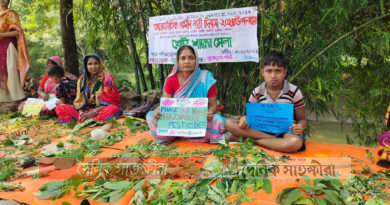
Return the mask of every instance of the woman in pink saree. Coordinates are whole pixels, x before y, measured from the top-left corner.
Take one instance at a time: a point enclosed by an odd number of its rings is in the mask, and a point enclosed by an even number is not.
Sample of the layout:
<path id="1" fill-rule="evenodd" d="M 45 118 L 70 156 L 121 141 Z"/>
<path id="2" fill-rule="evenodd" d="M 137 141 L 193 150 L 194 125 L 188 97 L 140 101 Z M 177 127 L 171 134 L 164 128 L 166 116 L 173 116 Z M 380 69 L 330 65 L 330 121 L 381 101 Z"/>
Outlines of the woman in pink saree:
<path id="1" fill-rule="evenodd" d="M 40 82 L 40 85 L 37 92 L 40 98 L 45 99 L 43 100 L 48 100 L 49 96 L 57 94 L 56 91 L 56 87 L 59 85 L 52 81 L 47 72 L 42 78 Z M 64 69 L 63 64 L 61 57 L 57 56 L 51 56 L 47 61 L 47 66 L 49 70 L 54 66 L 58 66 Z M 77 80 L 77 77 L 71 73 L 65 72 L 65 74 L 64 78 L 68 78 L 72 80 Z"/>
<path id="2" fill-rule="evenodd" d="M 57 91 L 58 83 L 54 82 L 47 73 L 41 79 L 39 87 L 37 91 L 39 98 L 43 99 L 43 100 L 47 101 L 49 98 L 54 97 L 58 94 Z M 57 66 L 63 69 L 63 62 L 60 56 L 51 56 L 47 61 L 47 67 L 49 71 L 53 66 Z M 45 105 L 42 109 L 40 113 L 40 115 L 56 116 L 54 110 L 49 110 Z M 65 72 L 63 79 L 69 79 L 77 81 L 77 77 L 71 73 Z M 25 102 L 25 101 L 24 101 L 19 105 L 18 110 L 22 112 Z"/>
<path id="3" fill-rule="evenodd" d="M 83 75 L 79 79 L 77 83 L 77 90 L 76 99 L 74 100 L 73 105 L 57 105 L 55 111 L 61 123 L 65 123 L 73 121 L 77 121 L 81 122 L 92 118 L 96 121 L 107 121 L 115 117 L 120 115 L 122 111 L 120 107 L 121 101 L 118 90 L 115 84 L 114 78 L 111 74 L 104 70 L 103 64 L 100 57 L 96 54 L 91 54 L 84 57 Z"/>

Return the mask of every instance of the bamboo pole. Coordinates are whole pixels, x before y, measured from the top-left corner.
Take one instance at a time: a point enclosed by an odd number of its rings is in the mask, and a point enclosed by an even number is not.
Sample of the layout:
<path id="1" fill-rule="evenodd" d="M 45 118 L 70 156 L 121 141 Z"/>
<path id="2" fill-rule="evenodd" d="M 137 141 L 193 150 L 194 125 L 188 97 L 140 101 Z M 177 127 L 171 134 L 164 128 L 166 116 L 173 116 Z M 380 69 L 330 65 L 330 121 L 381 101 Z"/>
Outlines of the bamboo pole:
<path id="1" fill-rule="evenodd" d="M 132 58 L 134 65 L 135 74 L 137 91 L 138 94 L 141 94 L 141 89 L 139 77 L 137 60 L 136 59 L 135 55 L 136 55 L 135 45 L 130 33 L 129 32 L 128 43 L 128 49 L 129 53 Z M 120 13 L 121 17 L 126 29 L 128 30 L 128 27 L 123 10 L 123 9 L 119 0 L 117 0 L 118 5 L 118 9 Z"/>
<path id="2" fill-rule="evenodd" d="M 264 27 L 265 9 L 264 0 L 262 0 L 262 3 L 260 7 L 259 8 L 261 17 L 260 30 L 260 34 L 259 57 L 259 84 L 261 83 L 262 79 L 261 70 L 263 65 L 262 64 L 262 60 L 264 56 Z"/>
<path id="3" fill-rule="evenodd" d="M 154 79 L 152 66 L 149 62 L 149 49 L 147 40 L 146 35 L 145 20 L 142 13 L 142 9 L 140 0 L 136 0 L 138 14 L 140 27 L 142 33 L 141 35 L 143 42 L 145 50 L 147 63 L 146 63 L 148 70 L 149 76 L 149 80 L 151 85 L 151 89 L 155 89 L 156 88 Z"/>
<path id="4" fill-rule="evenodd" d="M 325 52 L 340 41 L 341 40 L 360 29 L 380 19 L 390 16 L 390 13 L 383 15 L 370 20 L 363 24 L 357 27 L 355 27 L 349 32 L 348 32 L 337 39 L 331 43 L 326 47 L 318 53 L 311 59 L 296 73 L 289 79 L 289 81 L 293 81 L 297 76 L 311 64 L 314 60 Z"/>
<path id="5" fill-rule="evenodd" d="M 176 14 L 176 12 L 174 4 L 174 0 L 170 0 L 170 2 L 172 9 L 173 13 Z"/>

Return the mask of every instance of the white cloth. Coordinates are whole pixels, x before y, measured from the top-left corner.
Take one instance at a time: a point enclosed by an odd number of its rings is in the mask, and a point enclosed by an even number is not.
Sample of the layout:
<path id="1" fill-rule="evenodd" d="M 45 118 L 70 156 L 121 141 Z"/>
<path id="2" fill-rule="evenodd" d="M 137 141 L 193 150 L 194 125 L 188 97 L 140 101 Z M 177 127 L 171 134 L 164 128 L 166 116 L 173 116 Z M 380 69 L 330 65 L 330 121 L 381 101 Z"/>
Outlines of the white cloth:
<path id="1" fill-rule="evenodd" d="M 0 87 L 0 102 L 10 102 L 20 100 L 26 97 L 25 96 L 25 95 L 22 87 L 21 86 L 18 69 L 18 53 L 16 49 L 12 43 L 10 43 L 7 50 L 7 89 L 1 89 Z"/>

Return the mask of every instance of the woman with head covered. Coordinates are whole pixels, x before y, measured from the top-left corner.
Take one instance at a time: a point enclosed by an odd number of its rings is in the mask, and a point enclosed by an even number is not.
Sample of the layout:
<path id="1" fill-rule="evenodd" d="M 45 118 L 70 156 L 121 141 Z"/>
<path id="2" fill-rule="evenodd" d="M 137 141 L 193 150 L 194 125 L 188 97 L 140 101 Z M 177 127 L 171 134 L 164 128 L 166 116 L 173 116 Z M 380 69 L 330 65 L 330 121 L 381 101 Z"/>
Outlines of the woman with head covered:
<path id="1" fill-rule="evenodd" d="M 58 83 L 53 82 L 47 72 L 42 78 L 40 82 L 40 85 L 37 92 L 40 98 L 47 100 L 49 99 L 50 95 L 54 95 L 58 93 L 56 93 L 56 88 L 58 85 Z M 58 66 L 64 69 L 62 59 L 58 56 L 51 56 L 47 61 L 47 65 L 48 71 L 48 73 L 53 66 Z M 68 78 L 73 80 L 77 80 L 77 77 L 70 73 L 64 71 L 64 78 Z"/>
<path id="2" fill-rule="evenodd" d="M 221 139 L 225 130 L 224 126 L 225 120 L 222 116 L 215 114 L 217 111 L 217 91 L 215 85 L 216 81 L 213 77 L 211 72 L 199 69 L 198 58 L 195 49 L 187 45 L 178 48 L 176 62 L 171 73 L 167 78 L 164 85 L 164 90 L 163 97 L 170 98 L 208 98 L 208 104 L 206 137 L 192 137 L 194 138 L 182 137 L 181 139 L 190 141 L 201 142 L 217 141 Z M 149 126 L 153 136 L 158 142 L 171 142 L 177 137 L 167 136 L 163 136 L 157 135 L 157 125 L 161 115 L 159 106 L 153 112 L 149 112 L 146 117 Z"/>
<path id="3" fill-rule="evenodd" d="M 120 106 L 121 102 L 118 90 L 113 77 L 109 72 L 105 71 L 101 58 L 96 54 L 88 54 L 84 59 L 83 73 L 78 80 L 76 98 L 73 103 L 73 105 L 59 105 L 54 109 L 61 122 L 65 123 L 73 121 L 84 121 L 92 118 L 96 121 L 107 121 L 121 114 L 121 110 Z"/>
<path id="4" fill-rule="evenodd" d="M 57 96 L 59 94 L 58 91 L 59 82 L 62 81 L 64 82 L 69 80 L 73 81 L 77 81 L 77 77 L 70 73 L 64 71 L 62 59 L 58 56 L 52 56 L 47 60 L 47 64 L 48 72 L 41 79 L 39 87 L 37 91 L 38 95 L 38 97 L 46 101 Z M 52 79 L 55 79 L 51 77 L 50 77 L 49 73 L 52 68 L 54 68 L 55 67 L 58 69 L 56 70 L 61 69 L 63 74 L 57 81 Z M 40 115 L 43 115 L 54 116 L 55 114 L 54 110 L 49 110 L 46 105 L 41 109 Z M 21 111 L 23 110 L 25 103 L 25 101 L 24 101 L 20 103 L 18 110 Z"/>

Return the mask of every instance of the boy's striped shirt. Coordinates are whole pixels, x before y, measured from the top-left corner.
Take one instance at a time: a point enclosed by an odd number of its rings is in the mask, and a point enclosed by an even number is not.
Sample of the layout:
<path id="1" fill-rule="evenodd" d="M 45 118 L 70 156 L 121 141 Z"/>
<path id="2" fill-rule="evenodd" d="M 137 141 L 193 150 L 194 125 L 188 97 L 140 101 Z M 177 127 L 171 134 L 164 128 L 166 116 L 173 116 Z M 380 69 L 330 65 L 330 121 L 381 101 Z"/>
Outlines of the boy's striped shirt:
<path id="1" fill-rule="evenodd" d="M 294 109 L 296 109 L 305 106 L 305 102 L 302 94 L 299 88 L 298 87 L 290 83 L 286 80 L 284 80 L 283 85 L 282 91 L 281 92 L 275 101 L 269 96 L 266 88 L 266 84 L 265 82 L 260 85 L 253 90 L 249 99 L 249 103 L 267 103 L 288 104 L 294 104 Z"/>

